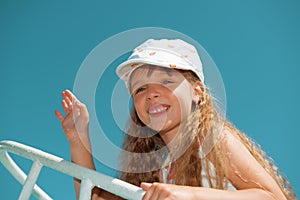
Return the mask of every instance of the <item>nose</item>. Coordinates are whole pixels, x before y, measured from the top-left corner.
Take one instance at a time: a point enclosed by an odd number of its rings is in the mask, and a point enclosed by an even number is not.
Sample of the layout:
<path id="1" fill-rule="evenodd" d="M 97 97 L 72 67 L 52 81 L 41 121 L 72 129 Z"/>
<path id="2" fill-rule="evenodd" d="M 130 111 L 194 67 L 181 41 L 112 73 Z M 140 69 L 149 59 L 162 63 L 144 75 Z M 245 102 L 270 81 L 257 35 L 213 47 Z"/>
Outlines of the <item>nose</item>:
<path id="1" fill-rule="evenodd" d="M 157 87 L 158 86 L 156 86 L 153 84 L 149 84 L 148 86 L 147 93 L 147 97 L 146 95 L 147 100 L 152 100 L 158 98 L 160 95 L 160 93 Z"/>

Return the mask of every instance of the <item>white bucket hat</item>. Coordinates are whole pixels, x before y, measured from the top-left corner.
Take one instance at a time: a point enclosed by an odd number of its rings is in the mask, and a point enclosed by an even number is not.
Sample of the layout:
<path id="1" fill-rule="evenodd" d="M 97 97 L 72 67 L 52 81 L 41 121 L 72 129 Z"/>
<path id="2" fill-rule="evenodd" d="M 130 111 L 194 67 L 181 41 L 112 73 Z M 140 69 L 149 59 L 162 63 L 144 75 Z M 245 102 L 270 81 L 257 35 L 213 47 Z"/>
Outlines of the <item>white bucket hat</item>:
<path id="1" fill-rule="evenodd" d="M 171 40 L 164 39 L 158 40 L 150 39 L 145 42 L 136 48 L 128 59 L 128 60 L 122 63 L 118 66 L 116 71 L 118 76 L 124 81 L 128 88 L 128 81 L 133 71 L 139 67 L 145 64 L 149 64 L 158 66 L 162 67 L 193 71 L 204 84 L 204 77 L 202 68 L 202 64 L 196 49 L 194 46 L 184 41 L 179 39 Z"/>

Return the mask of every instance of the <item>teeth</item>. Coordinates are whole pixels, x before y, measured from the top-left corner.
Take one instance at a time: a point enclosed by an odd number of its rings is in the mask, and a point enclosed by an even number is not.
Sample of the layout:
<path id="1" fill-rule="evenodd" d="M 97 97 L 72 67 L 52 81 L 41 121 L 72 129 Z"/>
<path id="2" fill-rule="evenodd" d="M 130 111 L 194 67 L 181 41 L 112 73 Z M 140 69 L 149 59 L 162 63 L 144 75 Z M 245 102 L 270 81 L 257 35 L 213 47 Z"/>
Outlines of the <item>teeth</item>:
<path id="1" fill-rule="evenodd" d="M 167 110 L 167 107 L 164 107 L 155 109 L 149 111 L 150 114 L 153 114 L 161 112 Z"/>

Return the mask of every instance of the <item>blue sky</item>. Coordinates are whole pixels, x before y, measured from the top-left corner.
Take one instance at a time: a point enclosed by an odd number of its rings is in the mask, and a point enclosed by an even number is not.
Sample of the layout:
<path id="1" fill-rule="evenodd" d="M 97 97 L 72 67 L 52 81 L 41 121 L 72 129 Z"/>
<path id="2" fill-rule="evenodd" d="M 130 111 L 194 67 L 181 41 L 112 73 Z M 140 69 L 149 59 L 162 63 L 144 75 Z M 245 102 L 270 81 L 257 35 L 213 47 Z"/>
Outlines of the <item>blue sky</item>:
<path id="1" fill-rule="evenodd" d="M 54 109 L 60 109 L 61 93 L 65 88 L 72 89 L 78 71 L 84 60 L 97 45 L 111 36 L 130 29 L 145 27 L 162 27 L 178 31 L 187 35 L 202 45 L 216 63 L 224 81 L 227 99 L 227 116 L 230 121 L 260 144 L 265 151 L 272 157 L 279 168 L 288 177 L 299 197 L 300 192 L 299 149 L 299 128 L 300 96 L 298 87 L 300 83 L 299 75 L 300 17 L 300 2 L 295 0 L 283 1 L 260 0 L 246 1 L 233 0 L 221 1 L 214 0 L 210 1 L 199 0 L 179 2 L 154 0 L 143 3 L 139 1 L 43 1 L 11 1 L 5 0 L 0 2 L 0 61 L 1 113 L 0 140 L 14 140 L 70 160 L 68 143 L 54 114 Z M 54 199 L 73 199 L 74 195 L 72 179 L 48 169 L 43 169 L 38 182 Z M 16 199 L 21 187 L 0 164 L 1 183 L 0 183 L 1 199 Z M 97 161 L 97 170 L 110 175 L 115 172 Z M 14 157 L 26 172 L 30 167 L 30 162 L 18 157 Z M 115 143 L 120 143 L 120 135 L 107 133 L 107 137 Z M 98 87 L 96 99 L 101 102 L 105 89 Z M 97 115 L 104 120 L 111 114 L 106 111 Z M 114 124 L 114 122 L 104 122 L 110 131 L 109 124 Z M 116 81 L 116 76 L 112 74 L 111 81 Z"/>

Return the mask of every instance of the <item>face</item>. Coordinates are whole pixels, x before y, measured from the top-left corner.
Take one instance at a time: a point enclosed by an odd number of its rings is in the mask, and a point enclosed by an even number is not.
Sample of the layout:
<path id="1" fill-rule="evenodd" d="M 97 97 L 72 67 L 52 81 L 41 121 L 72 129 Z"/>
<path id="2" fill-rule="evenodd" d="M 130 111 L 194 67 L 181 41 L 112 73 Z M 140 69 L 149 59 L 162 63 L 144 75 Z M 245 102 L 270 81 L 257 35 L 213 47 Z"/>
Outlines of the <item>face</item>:
<path id="1" fill-rule="evenodd" d="M 180 123 L 187 118 L 187 116 L 191 113 L 191 109 L 193 98 L 193 89 L 190 83 L 177 71 L 159 67 L 140 67 L 132 73 L 130 81 L 130 87 L 136 112 L 141 121 L 150 128 L 156 131 L 161 135 L 163 139 L 166 138 L 172 139 L 176 134 L 179 129 Z"/>

